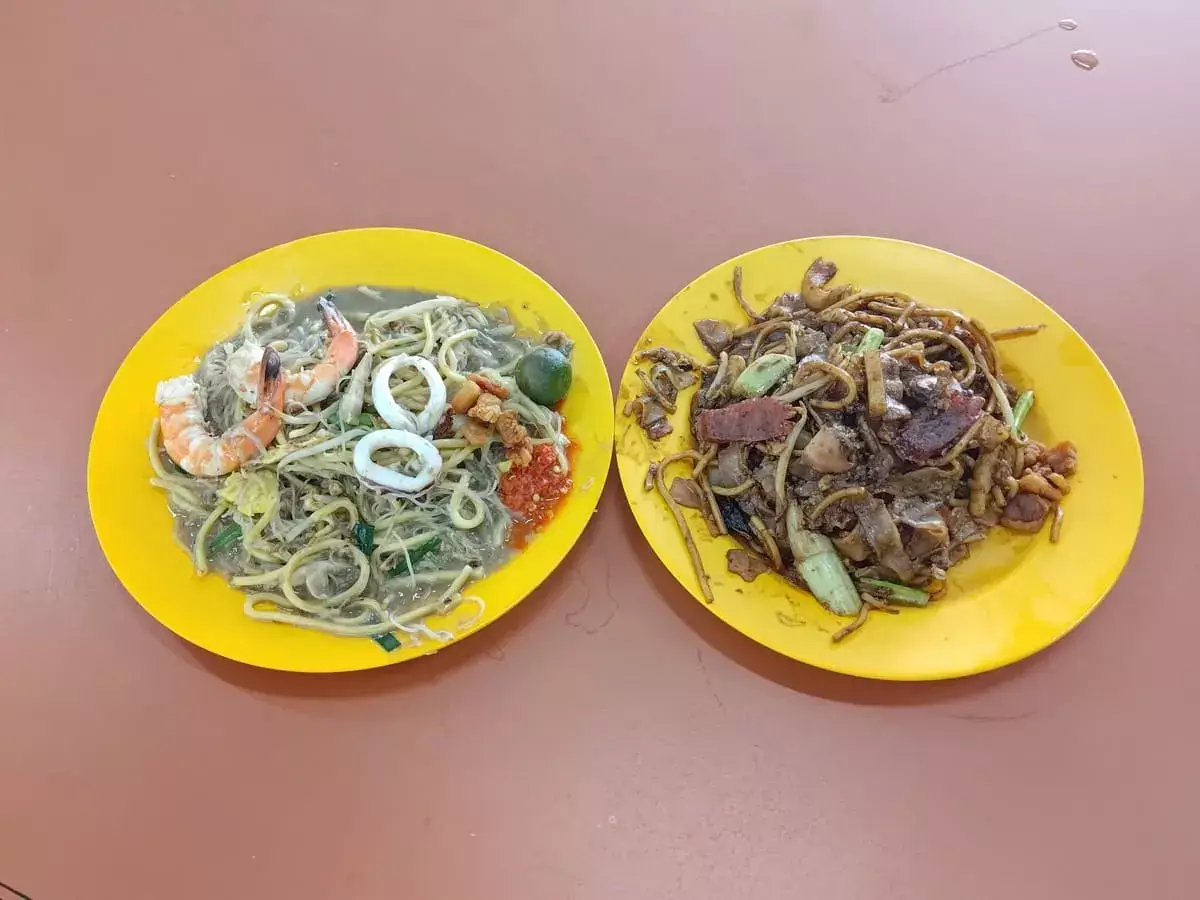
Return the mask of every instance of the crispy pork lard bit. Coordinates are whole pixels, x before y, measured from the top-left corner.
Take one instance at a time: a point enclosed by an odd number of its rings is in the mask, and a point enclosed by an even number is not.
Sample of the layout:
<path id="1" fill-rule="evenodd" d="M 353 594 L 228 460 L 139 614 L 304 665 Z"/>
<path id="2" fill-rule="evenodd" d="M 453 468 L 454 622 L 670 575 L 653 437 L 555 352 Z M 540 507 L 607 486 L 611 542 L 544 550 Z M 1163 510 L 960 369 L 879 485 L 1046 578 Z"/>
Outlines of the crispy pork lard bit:
<path id="1" fill-rule="evenodd" d="M 744 400 L 719 409 L 705 409 L 699 413 L 696 424 L 697 437 L 706 443 L 741 441 L 750 443 L 783 439 L 789 433 L 791 420 L 795 415 L 794 409 L 774 399 L 765 397 Z"/>
<path id="2" fill-rule="evenodd" d="M 835 263 L 817 257 L 809 267 L 802 282 L 801 295 L 807 307 L 815 311 L 821 311 L 849 295 L 852 289 L 850 285 L 829 286 L 828 284 L 835 276 L 838 270 Z"/>
<path id="3" fill-rule="evenodd" d="M 1043 526 L 1052 504 L 1048 499 L 1034 494 L 1021 492 L 1015 495 L 1005 506 L 1000 524 L 1009 529 L 1029 533 L 1038 532 Z"/>

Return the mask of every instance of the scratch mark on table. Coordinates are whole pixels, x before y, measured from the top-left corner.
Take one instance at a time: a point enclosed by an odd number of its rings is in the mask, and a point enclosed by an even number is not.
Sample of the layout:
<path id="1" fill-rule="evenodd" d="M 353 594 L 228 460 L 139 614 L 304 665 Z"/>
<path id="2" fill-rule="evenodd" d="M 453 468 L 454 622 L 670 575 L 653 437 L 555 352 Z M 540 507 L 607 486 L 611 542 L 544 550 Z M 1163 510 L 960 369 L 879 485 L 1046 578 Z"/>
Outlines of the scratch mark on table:
<path id="1" fill-rule="evenodd" d="M 604 580 L 604 593 L 609 605 L 602 619 L 594 624 L 584 620 L 584 615 L 589 609 L 592 599 L 592 593 L 591 588 L 585 579 L 577 576 L 573 582 L 582 588 L 583 599 L 576 609 L 568 613 L 565 617 L 565 622 L 572 627 L 583 629 L 586 634 L 593 635 L 604 629 L 614 618 L 620 607 L 620 603 L 615 598 L 611 582 L 612 574 L 612 569 L 608 568 L 605 573 Z"/>
<path id="2" fill-rule="evenodd" d="M 33 900 L 30 896 L 0 881 L 0 888 L 23 900 Z"/>
<path id="3" fill-rule="evenodd" d="M 723 711 L 725 710 L 724 704 L 716 690 L 713 684 L 704 661 L 701 649 L 697 646 L 696 653 L 697 663 L 704 677 L 706 683 L 711 693 L 719 708 Z"/>
<path id="4" fill-rule="evenodd" d="M 488 658 L 498 662 L 503 662 L 506 658 L 506 652 L 507 638 L 498 642 L 487 650 L 485 654 Z"/>
<path id="5" fill-rule="evenodd" d="M 1014 48 L 1043 34 L 1058 29 L 1058 25 L 1054 24 L 1038 29 L 1010 42 L 970 56 L 965 57 L 937 68 L 921 76 L 912 82 L 899 88 L 885 88 L 881 93 L 879 98 L 882 103 L 894 103 L 920 86 L 942 74 Z"/>
<path id="6" fill-rule="evenodd" d="M 1035 714 L 1031 711 L 1012 714 L 983 714 L 961 713 L 951 714 L 951 718 L 974 723 L 990 723 L 1016 721 L 1028 718 Z"/>

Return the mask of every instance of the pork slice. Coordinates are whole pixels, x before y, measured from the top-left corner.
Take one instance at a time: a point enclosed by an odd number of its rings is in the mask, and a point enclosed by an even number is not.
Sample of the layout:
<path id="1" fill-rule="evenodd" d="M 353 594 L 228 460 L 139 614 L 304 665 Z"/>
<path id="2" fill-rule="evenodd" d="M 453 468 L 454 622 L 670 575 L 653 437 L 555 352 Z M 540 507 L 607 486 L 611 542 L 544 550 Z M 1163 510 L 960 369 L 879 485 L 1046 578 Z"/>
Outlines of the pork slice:
<path id="1" fill-rule="evenodd" d="M 676 477 L 671 484 L 669 490 L 670 495 L 679 505 L 694 509 L 702 509 L 704 505 L 704 498 L 700 488 L 692 478 Z"/>
<path id="2" fill-rule="evenodd" d="M 757 442 L 781 439 L 789 433 L 795 412 L 792 408 L 772 398 L 764 397 L 744 400 L 722 408 L 702 410 L 697 417 L 695 429 L 699 440 L 707 443 L 722 442 Z"/>
<path id="3" fill-rule="evenodd" d="M 962 436 L 981 416 L 984 404 L 983 397 L 965 392 L 960 392 L 952 397 L 946 410 L 938 410 L 928 407 L 921 409 L 898 433 L 893 443 L 896 453 L 910 462 L 923 462 L 941 455 L 956 443 Z"/>
<path id="4" fill-rule="evenodd" d="M 746 582 L 751 582 L 761 574 L 771 571 L 772 567 L 768 561 L 761 556 L 743 549 L 729 549 L 726 554 L 728 572 L 738 575 Z"/>
<path id="5" fill-rule="evenodd" d="M 728 347 L 734 338 L 732 325 L 724 320 L 714 319 L 701 319 L 694 322 L 694 327 L 698 336 L 707 349 L 715 356 Z"/>

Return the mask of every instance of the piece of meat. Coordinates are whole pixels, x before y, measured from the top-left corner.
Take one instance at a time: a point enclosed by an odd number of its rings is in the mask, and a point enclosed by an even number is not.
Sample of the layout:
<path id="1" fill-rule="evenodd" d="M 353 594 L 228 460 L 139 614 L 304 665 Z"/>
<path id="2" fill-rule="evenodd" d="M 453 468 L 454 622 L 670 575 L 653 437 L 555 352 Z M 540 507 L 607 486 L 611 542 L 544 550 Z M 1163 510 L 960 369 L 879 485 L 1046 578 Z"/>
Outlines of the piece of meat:
<path id="1" fill-rule="evenodd" d="M 695 430 L 697 438 L 706 443 L 738 441 L 743 442 L 757 442 L 781 439 L 789 433 L 795 413 L 794 409 L 772 398 L 765 397 L 748 399 L 719 409 L 704 409 L 697 417 Z"/>
<path id="2" fill-rule="evenodd" d="M 506 447 L 513 447 L 521 445 L 528 441 L 528 431 L 520 422 L 517 413 L 511 410 L 507 410 L 500 413 L 495 422 L 495 428 L 501 440 Z"/>
<path id="3" fill-rule="evenodd" d="M 1042 454 L 1041 459 L 1055 473 L 1065 477 L 1069 477 L 1076 473 L 1078 458 L 1076 446 L 1070 441 L 1064 441 L 1047 450 Z"/>
<path id="4" fill-rule="evenodd" d="M 454 412 L 465 415 L 476 403 L 483 390 L 474 381 L 468 380 L 463 382 L 450 401 L 450 405 Z"/>
<path id="5" fill-rule="evenodd" d="M 468 418 L 461 427 L 460 432 L 460 436 L 472 446 L 481 446 L 487 443 L 492 434 L 492 428 L 488 425 Z"/>
<path id="6" fill-rule="evenodd" d="M 728 347 L 733 339 L 733 328 L 731 324 L 725 321 L 716 319 L 701 319 L 694 322 L 694 327 L 698 336 L 707 349 L 715 356 Z"/>
<path id="7" fill-rule="evenodd" d="M 655 363 L 651 369 L 649 379 L 662 397 L 673 405 L 677 398 L 680 390 L 693 384 L 696 378 L 691 372 L 677 371 L 662 363 Z"/>
<path id="8" fill-rule="evenodd" d="M 915 567 L 905 552 L 897 526 L 886 506 L 876 497 L 855 502 L 854 507 L 864 539 L 872 548 L 879 563 L 891 570 L 903 581 L 907 583 L 915 575 Z"/>
<path id="9" fill-rule="evenodd" d="M 715 457 L 715 466 L 709 468 L 707 472 L 710 484 L 725 488 L 732 488 L 744 483 L 749 476 L 749 470 L 747 464 L 747 449 L 744 443 L 730 443 L 722 446 Z"/>
<path id="10" fill-rule="evenodd" d="M 692 478 L 676 477 L 670 485 L 669 492 L 671 496 L 679 505 L 694 509 L 702 509 L 705 501 L 700 488 Z"/>
<path id="11" fill-rule="evenodd" d="M 774 485 L 775 479 L 777 459 L 773 458 L 764 458 L 753 468 L 752 477 L 765 497 L 775 498 L 775 489 Z"/>
<path id="12" fill-rule="evenodd" d="M 815 329 L 802 328 L 798 330 L 796 341 L 796 355 L 799 360 L 808 357 L 825 359 L 829 345 L 828 337 L 822 332 Z"/>
<path id="13" fill-rule="evenodd" d="M 872 549 L 863 536 L 861 529 L 856 525 L 852 530 L 840 536 L 833 537 L 832 541 L 835 547 L 842 556 L 855 562 L 865 562 L 871 555 Z"/>
<path id="14" fill-rule="evenodd" d="M 845 429 L 832 425 L 824 425 L 803 449 L 800 456 L 805 465 L 817 472 L 828 474 L 838 474 L 846 472 L 854 467 L 856 459 L 855 449 Z"/>
<path id="15" fill-rule="evenodd" d="M 667 365 L 680 370 L 693 371 L 701 368 L 700 364 L 687 354 L 664 347 L 654 347 L 639 351 L 636 355 L 637 361 L 648 360 Z"/>
<path id="16" fill-rule="evenodd" d="M 1021 492 L 1015 495 L 1006 505 L 999 523 L 1012 530 L 1029 533 L 1036 533 L 1042 528 L 1052 505 L 1046 498 L 1033 494 Z"/>
<path id="17" fill-rule="evenodd" d="M 638 424 L 644 429 L 651 440 L 658 440 L 672 432 L 672 427 L 668 419 L 668 415 L 664 407 L 654 398 L 648 395 L 636 397 L 626 405 L 626 415 L 636 414 Z"/>
<path id="18" fill-rule="evenodd" d="M 477 385 L 482 391 L 505 400 L 509 397 L 509 391 L 501 384 L 491 379 L 477 373 L 472 373 L 467 376 L 469 381 Z"/>
<path id="19" fill-rule="evenodd" d="M 901 364 L 899 376 L 906 396 L 918 407 L 930 406 L 941 409 L 947 406 L 951 397 L 962 390 L 961 386 L 945 365 L 932 372 L 926 372 L 910 363 Z"/>
<path id="20" fill-rule="evenodd" d="M 765 558 L 744 549 L 736 548 L 727 551 L 726 555 L 728 571 L 739 576 L 746 582 L 751 582 L 760 575 L 772 570 L 772 566 Z"/>
<path id="21" fill-rule="evenodd" d="M 893 444 L 898 455 L 911 462 L 923 462 L 939 456 L 952 447 L 981 416 L 984 403 L 982 396 L 961 392 L 952 397 L 946 410 L 937 410 L 927 407 L 920 410 L 898 434 Z"/>
<path id="22" fill-rule="evenodd" d="M 483 393 L 467 413 L 470 417 L 485 423 L 491 424 L 496 422 L 502 412 L 501 401 L 495 394 Z"/>

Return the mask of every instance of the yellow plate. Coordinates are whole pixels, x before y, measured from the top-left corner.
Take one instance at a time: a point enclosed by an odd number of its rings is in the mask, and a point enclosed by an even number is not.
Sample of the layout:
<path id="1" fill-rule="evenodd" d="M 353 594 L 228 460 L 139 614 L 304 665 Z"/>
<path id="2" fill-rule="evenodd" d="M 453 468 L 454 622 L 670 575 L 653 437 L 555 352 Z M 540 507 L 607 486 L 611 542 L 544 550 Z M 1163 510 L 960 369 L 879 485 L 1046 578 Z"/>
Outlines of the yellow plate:
<path id="1" fill-rule="evenodd" d="M 813 598 L 772 574 L 748 584 L 726 571 L 724 552 L 737 544 L 730 538 L 710 539 L 697 513 L 685 510 L 717 599 L 707 608 L 738 631 L 781 654 L 833 671 L 877 679 L 918 680 L 949 678 L 993 669 L 1029 656 L 1063 636 L 1088 615 L 1115 582 L 1132 550 L 1143 507 L 1143 465 L 1133 422 L 1119 390 L 1095 353 L 1064 320 L 1018 285 L 977 264 L 933 248 L 874 237 L 820 237 L 787 242 L 754 250 L 709 271 L 682 290 L 660 311 L 638 341 L 637 349 L 664 344 L 709 359 L 691 326 L 694 319 L 709 317 L 745 321 L 730 292 L 733 265 L 742 265 L 744 296 L 758 309 L 784 291 L 798 291 L 803 272 L 817 255 L 838 263 L 838 282 L 908 292 L 935 306 L 961 309 L 995 329 L 1022 324 L 1046 324 L 1041 334 L 1000 343 L 1006 373 L 1024 387 L 1036 386 L 1036 404 L 1026 426 L 1040 442 L 1075 441 L 1081 464 L 1065 507 L 1061 542 L 1049 545 L 1047 529 L 1032 538 L 996 529 L 963 564 L 951 570 L 949 594 L 925 610 L 906 610 L 897 616 L 873 615 L 866 628 L 836 646 L 830 635 L 847 622 L 823 610 Z M 657 492 L 642 489 L 648 463 L 688 446 L 686 410 L 692 390 L 683 393 L 680 410 L 670 418 L 675 431 L 654 445 L 621 409 L 641 388 L 631 361 L 624 370 L 617 400 L 618 470 L 638 525 L 665 566 L 703 604 L 703 597 L 677 526 Z"/>
<path id="2" fill-rule="evenodd" d="M 486 603 L 486 613 L 471 633 L 500 617 L 536 588 L 564 558 L 588 524 L 606 480 L 613 444 L 610 384 L 600 352 L 580 318 L 555 290 L 532 271 L 492 249 L 456 237 L 417 230 L 380 228 L 337 232 L 309 237 L 263 251 L 230 267 L 189 292 L 154 323 L 125 358 L 105 394 L 94 427 L 88 458 L 88 493 L 93 522 L 103 551 L 120 581 L 146 611 L 177 635 L 216 654 L 258 666 L 292 671 L 325 672 L 365 669 L 403 661 L 429 651 L 410 647 L 388 653 L 368 639 L 338 637 L 278 624 L 253 621 L 242 614 L 243 596 L 217 576 L 197 577 L 187 554 L 174 541 L 165 495 L 151 486 L 145 443 L 155 413 L 154 394 L 157 381 L 195 370 L 197 355 L 238 328 L 250 292 L 277 291 L 300 297 L 330 287 L 360 284 L 415 288 L 507 307 L 520 326 L 561 330 L 575 341 L 573 384 L 564 407 L 568 433 L 577 443 L 573 489 L 548 527 L 521 554 L 472 588 Z M 449 619 L 429 618 L 431 628 L 449 628 Z"/>

